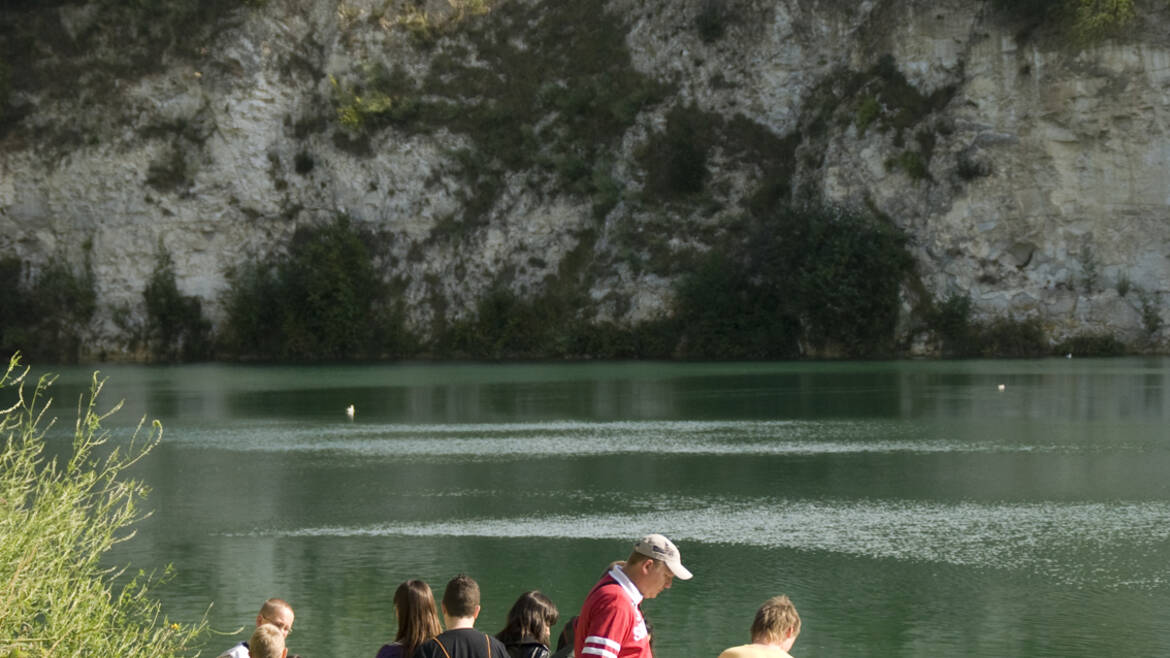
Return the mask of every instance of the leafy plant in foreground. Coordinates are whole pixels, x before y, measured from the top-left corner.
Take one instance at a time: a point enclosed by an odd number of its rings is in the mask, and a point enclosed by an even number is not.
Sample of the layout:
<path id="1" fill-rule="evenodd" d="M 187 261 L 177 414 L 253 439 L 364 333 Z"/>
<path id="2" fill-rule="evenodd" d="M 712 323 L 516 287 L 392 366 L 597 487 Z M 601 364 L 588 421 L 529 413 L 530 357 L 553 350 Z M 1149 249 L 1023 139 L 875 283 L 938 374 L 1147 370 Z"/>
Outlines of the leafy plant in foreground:
<path id="1" fill-rule="evenodd" d="M 3 438 L 3 451 L 0 455 L 0 597 L 0 655 L 33 657 L 68 656 L 170 657 L 184 654 L 206 627 L 203 620 L 193 624 L 173 623 L 160 613 L 160 604 L 151 597 L 152 577 L 141 573 L 122 586 L 116 583 L 124 571 L 110 570 L 101 560 L 113 545 L 133 536 L 132 524 L 146 516 L 137 506 L 147 492 L 144 483 L 123 477 L 125 470 L 143 458 L 161 439 L 161 426 L 156 420 L 143 440 L 141 421 L 129 443 L 112 447 L 101 423 L 120 408 L 120 403 L 103 413 L 95 406 L 104 381 L 94 375 L 88 399 L 81 400 L 70 452 L 54 457 L 46 456 L 47 434 L 55 422 L 47 417 L 51 401 L 46 394 L 55 377 L 42 376 L 28 393 L 27 370 L 14 355 L 0 381 L 0 395 L 13 402 L 0 412 L 0 434 Z"/>

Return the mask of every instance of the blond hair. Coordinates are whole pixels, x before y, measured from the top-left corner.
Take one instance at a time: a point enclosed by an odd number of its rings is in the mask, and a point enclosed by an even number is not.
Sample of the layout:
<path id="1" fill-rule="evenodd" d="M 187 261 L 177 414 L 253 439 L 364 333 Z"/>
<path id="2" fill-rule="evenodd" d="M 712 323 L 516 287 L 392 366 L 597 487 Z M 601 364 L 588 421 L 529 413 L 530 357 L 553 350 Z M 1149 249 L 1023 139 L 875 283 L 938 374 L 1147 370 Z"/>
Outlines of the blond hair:
<path id="1" fill-rule="evenodd" d="M 768 599 L 757 612 L 751 628 L 752 641 L 764 644 L 780 642 L 789 636 L 799 634 L 801 626 L 801 621 L 795 607 L 785 594 Z"/>
<path id="2" fill-rule="evenodd" d="M 279 598 L 270 598 L 263 603 L 259 614 L 264 618 L 269 619 L 280 610 L 285 610 L 293 612 L 290 604 Z"/>
<path id="3" fill-rule="evenodd" d="M 252 658 L 283 658 L 285 645 L 283 632 L 275 625 L 266 623 L 257 626 L 248 643 L 249 652 Z"/>

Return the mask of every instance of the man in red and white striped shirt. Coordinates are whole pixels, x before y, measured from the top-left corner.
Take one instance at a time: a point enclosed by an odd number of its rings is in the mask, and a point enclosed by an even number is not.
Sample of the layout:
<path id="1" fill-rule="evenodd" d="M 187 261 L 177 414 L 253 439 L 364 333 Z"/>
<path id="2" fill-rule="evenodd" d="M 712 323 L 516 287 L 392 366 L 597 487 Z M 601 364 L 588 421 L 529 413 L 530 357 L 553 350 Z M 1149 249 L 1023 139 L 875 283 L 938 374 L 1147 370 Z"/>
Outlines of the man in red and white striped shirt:
<path id="1" fill-rule="evenodd" d="M 687 581 L 693 574 L 682 565 L 678 549 L 669 539 L 659 534 L 650 534 L 638 541 L 624 565 L 618 564 L 608 571 L 594 587 L 585 600 L 576 626 L 574 652 L 575 658 L 652 658 L 649 633 L 640 609 L 642 599 L 654 598 L 665 589 L 670 588 L 674 577 Z"/>

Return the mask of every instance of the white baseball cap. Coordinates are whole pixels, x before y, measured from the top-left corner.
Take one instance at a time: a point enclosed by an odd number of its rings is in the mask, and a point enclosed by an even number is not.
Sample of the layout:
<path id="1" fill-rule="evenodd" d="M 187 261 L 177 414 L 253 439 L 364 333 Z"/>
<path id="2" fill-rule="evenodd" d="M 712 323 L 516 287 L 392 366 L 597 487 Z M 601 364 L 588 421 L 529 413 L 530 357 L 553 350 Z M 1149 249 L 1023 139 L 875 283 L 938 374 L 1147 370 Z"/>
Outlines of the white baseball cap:
<path id="1" fill-rule="evenodd" d="M 650 534 L 639 540 L 634 546 L 634 551 L 643 555 L 662 561 L 670 569 L 674 576 L 682 580 L 689 580 L 694 575 L 682 565 L 680 553 L 674 543 L 666 537 L 660 534 Z"/>

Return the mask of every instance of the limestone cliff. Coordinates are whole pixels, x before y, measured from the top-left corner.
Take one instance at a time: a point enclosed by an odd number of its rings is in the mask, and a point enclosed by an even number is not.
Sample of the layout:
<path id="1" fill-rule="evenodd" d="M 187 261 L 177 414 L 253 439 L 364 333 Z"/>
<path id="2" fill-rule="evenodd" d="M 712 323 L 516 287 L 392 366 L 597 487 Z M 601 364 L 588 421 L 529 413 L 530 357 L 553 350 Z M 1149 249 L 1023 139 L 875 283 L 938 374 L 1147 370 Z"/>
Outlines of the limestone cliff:
<path id="1" fill-rule="evenodd" d="M 87 340 L 89 354 L 127 355 L 126 325 L 142 314 L 142 292 L 162 247 L 171 254 L 180 291 L 201 298 L 213 324 L 220 322 L 227 269 L 283 246 L 296 227 L 345 214 L 384 239 L 378 261 L 386 279 L 399 279 L 411 327 L 425 333 L 437 314 L 464 315 L 487 288 L 504 283 L 522 295 L 538 288 L 585 251 L 594 317 L 628 324 L 669 310 L 672 303 L 672 255 L 704 248 L 710 235 L 729 226 L 760 179 L 783 171 L 787 194 L 808 193 L 873 208 L 908 232 L 923 292 L 934 299 L 966 292 L 981 316 L 1038 317 L 1052 338 L 1097 331 L 1133 340 L 1157 325 L 1170 279 L 1170 167 L 1170 18 L 1150 13 L 1122 37 L 1074 46 L 1056 30 L 1018 24 L 978 1 L 664 0 L 447 2 L 270 0 L 254 6 L 220 2 L 224 12 L 167 32 L 139 16 L 115 21 L 100 2 L 10 3 L 0 15 L 10 81 L 0 135 L 0 254 L 19 256 L 33 271 L 54 259 L 91 260 L 99 303 Z M 489 97 L 501 123 L 533 102 L 509 106 L 498 94 L 533 82 L 539 94 L 571 95 L 580 79 L 567 79 L 564 66 L 592 67 L 578 49 L 558 64 L 548 53 L 558 43 L 589 37 L 622 45 L 628 70 L 606 69 L 591 79 L 639 99 L 589 141 L 557 151 L 544 136 L 533 148 L 549 150 L 547 161 L 503 154 L 449 101 L 449 120 L 434 115 L 436 87 L 478 68 L 496 87 L 442 92 L 470 104 Z M 760 160 L 745 159 L 741 143 L 711 144 L 702 196 L 676 203 L 655 203 L 646 148 L 682 108 L 693 117 L 742 122 L 755 132 L 746 146 L 773 139 L 778 146 Z M 343 111 L 378 101 L 426 108 L 431 116 L 380 114 L 381 122 L 343 121 Z M 565 170 L 587 142 L 599 145 L 576 178 L 532 172 Z M 560 119 L 552 112 L 530 118 L 533 136 Z M 903 84 L 904 108 L 874 85 Z M 930 336 L 907 337 L 916 352 L 931 352 Z M 564 180 L 585 180 L 587 191 L 565 188 Z"/>

